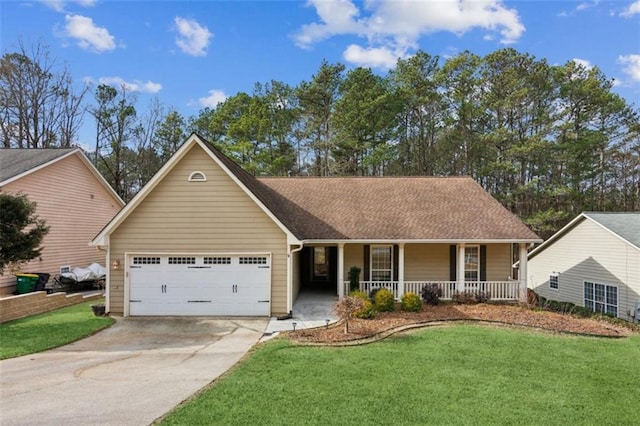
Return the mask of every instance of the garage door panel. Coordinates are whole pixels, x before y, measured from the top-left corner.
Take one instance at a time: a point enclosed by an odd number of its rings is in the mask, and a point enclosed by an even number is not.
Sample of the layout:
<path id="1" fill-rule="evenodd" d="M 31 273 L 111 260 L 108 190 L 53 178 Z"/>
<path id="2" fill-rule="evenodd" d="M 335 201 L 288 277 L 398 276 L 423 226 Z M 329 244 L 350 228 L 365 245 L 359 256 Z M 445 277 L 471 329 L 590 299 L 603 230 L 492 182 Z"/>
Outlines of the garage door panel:
<path id="1" fill-rule="evenodd" d="M 130 269 L 130 315 L 180 315 L 227 316 L 268 316 L 270 312 L 270 284 L 271 272 L 269 255 L 218 255 L 202 256 L 180 255 L 158 256 L 147 255 L 134 257 Z"/>

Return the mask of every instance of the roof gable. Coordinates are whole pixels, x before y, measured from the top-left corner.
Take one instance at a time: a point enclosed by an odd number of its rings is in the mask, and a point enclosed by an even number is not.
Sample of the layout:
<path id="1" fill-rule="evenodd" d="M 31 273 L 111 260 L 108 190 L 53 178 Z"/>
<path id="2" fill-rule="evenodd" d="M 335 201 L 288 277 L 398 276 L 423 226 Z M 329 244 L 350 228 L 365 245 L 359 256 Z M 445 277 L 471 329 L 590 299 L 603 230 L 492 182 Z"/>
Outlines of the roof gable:
<path id="1" fill-rule="evenodd" d="M 16 180 L 22 177 L 63 158 L 73 153 L 78 150 L 77 148 L 65 149 L 32 149 L 10 148 L 0 149 L 0 186 Z"/>
<path id="2" fill-rule="evenodd" d="M 79 148 L 49 149 L 34 149 L 4 148 L 0 150 L 0 187 L 19 180 L 40 170 L 53 164 L 63 160 L 71 156 L 76 155 L 96 179 L 119 204 L 121 208 L 125 203 L 101 174 Z"/>
<path id="3" fill-rule="evenodd" d="M 528 254 L 528 259 L 531 259 L 541 252 L 545 250 L 585 220 L 589 220 L 595 223 L 605 231 L 610 233 L 624 241 L 636 249 L 640 250 L 640 213 L 601 213 L 583 212 L 558 231 L 548 239 L 538 246 Z"/>
<path id="4" fill-rule="evenodd" d="M 194 133 L 187 140 L 169 160 L 161 168 L 141 190 L 93 239 L 90 244 L 96 246 L 105 245 L 108 237 L 137 207 L 174 168 L 193 147 L 197 145 L 201 147 L 222 170 L 262 209 L 291 240 L 295 240 L 294 236 L 264 204 L 261 198 L 255 195 L 261 193 L 260 185 L 255 178 L 247 173 L 230 159 L 225 156 L 217 149 Z"/>
<path id="5" fill-rule="evenodd" d="M 638 249 L 640 249 L 640 212 L 616 213 L 607 212 L 607 213 L 587 212 L 582 214 L 617 236 Z"/>

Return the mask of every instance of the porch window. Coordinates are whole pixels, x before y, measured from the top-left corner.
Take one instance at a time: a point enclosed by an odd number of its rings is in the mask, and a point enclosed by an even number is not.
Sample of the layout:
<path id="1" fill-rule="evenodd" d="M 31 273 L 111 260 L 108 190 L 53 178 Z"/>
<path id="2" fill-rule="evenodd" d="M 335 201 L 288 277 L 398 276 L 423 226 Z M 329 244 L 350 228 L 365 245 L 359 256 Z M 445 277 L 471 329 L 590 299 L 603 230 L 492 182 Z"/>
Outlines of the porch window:
<path id="1" fill-rule="evenodd" d="M 313 280 L 328 280 L 328 260 L 327 251 L 326 247 L 314 247 L 313 252 Z"/>
<path id="2" fill-rule="evenodd" d="M 480 250 L 478 245 L 474 246 L 465 246 L 465 281 L 479 281 L 479 275 L 480 263 L 479 254 Z"/>
<path id="3" fill-rule="evenodd" d="M 393 274 L 393 264 L 392 260 L 393 254 L 393 246 L 390 245 L 371 246 L 370 262 L 371 268 L 371 281 L 391 281 Z"/>
<path id="4" fill-rule="evenodd" d="M 585 307 L 589 308 L 595 312 L 605 313 L 617 317 L 618 309 L 618 291 L 617 287 L 608 285 L 584 281 L 584 301 Z"/>

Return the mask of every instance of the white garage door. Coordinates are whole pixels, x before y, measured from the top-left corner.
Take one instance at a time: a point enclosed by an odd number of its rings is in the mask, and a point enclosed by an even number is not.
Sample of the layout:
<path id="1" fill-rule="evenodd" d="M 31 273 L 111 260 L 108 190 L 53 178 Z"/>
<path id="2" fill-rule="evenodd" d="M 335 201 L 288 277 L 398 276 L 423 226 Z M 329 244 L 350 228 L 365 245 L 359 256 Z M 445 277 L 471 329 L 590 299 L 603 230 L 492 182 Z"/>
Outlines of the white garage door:
<path id="1" fill-rule="evenodd" d="M 185 255 L 165 256 L 151 255 L 131 256 L 129 268 L 129 314 L 142 316 L 161 315 L 246 316 L 268 316 L 270 312 L 270 254 L 232 255 L 195 255 Z"/>

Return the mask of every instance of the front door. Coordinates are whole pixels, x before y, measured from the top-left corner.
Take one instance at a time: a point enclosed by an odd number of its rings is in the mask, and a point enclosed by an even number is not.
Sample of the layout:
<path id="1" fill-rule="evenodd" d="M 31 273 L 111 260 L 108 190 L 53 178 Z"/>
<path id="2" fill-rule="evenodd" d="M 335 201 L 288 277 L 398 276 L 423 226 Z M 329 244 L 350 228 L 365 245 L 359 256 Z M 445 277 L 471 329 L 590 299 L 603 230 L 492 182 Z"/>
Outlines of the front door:
<path id="1" fill-rule="evenodd" d="M 306 247 L 302 249 L 301 262 L 301 291 L 316 291 L 337 294 L 337 247 Z"/>

